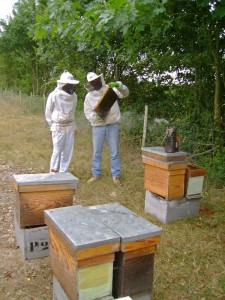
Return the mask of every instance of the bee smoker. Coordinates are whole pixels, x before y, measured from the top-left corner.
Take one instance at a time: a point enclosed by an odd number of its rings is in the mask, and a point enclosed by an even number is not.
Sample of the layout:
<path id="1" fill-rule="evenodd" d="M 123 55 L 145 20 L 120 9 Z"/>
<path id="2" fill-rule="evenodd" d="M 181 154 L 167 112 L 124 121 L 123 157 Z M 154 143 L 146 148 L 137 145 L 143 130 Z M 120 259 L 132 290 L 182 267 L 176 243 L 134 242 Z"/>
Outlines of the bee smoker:
<path id="1" fill-rule="evenodd" d="M 177 152 L 179 147 L 176 135 L 176 130 L 175 126 L 169 125 L 168 126 L 166 130 L 165 143 L 165 151 L 168 153 L 172 153 Z"/>

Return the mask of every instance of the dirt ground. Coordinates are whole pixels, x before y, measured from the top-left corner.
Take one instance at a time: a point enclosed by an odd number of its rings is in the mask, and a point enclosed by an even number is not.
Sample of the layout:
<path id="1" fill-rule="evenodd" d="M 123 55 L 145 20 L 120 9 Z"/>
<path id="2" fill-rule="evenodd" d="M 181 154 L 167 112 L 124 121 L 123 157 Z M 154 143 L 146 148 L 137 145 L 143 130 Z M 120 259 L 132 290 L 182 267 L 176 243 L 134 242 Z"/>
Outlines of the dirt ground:
<path id="1" fill-rule="evenodd" d="M 32 260 L 24 260 L 20 249 L 18 246 L 15 235 L 14 226 L 14 208 L 15 194 L 12 185 L 12 176 L 16 173 L 23 173 L 25 171 L 9 165 L 5 165 L 0 161 L 1 184 L 0 182 L 0 259 L 0 300 L 39 300 L 52 299 L 52 275 L 49 263 L 49 257 Z"/>

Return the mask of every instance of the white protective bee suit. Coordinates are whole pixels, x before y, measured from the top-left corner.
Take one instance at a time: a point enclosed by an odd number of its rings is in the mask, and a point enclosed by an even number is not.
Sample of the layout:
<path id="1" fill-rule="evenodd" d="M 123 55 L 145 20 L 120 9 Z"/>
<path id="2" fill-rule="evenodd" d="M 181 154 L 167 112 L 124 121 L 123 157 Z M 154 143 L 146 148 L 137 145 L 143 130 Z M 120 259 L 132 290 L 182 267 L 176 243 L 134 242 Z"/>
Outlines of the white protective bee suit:
<path id="1" fill-rule="evenodd" d="M 66 84 L 78 85 L 79 81 L 74 79 L 72 74 L 65 70 L 58 81 L 57 79 L 57 86 L 54 91 L 49 94 L 46 105 L 45 113 L 45 117 L 50 127 L 50 131 L 52 132 L 52 136 L 53 150 L 50 162 L 50 172 L 67 172 L 71 161 L 74 149 L 74 134 L 76 126 L 75 123 L 75 113 L 77 102 L 77 97 L 76 93 L 69 94 L 61 88 Z"/>

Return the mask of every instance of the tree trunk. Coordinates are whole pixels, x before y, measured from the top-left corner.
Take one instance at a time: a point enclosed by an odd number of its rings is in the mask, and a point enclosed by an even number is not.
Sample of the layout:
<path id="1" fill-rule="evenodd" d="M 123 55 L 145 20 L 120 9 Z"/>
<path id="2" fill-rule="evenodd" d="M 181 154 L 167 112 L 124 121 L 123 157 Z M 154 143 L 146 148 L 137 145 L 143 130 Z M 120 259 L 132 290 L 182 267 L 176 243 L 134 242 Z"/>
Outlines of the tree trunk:
<path id="1" fill-rule="evenodd" d="M 215 48 L 212 49 L 213 55 L 214 61 L 213 61 L 215 72 L 215 83 L 214 102 L 214 118 L 216 125 L 216 127 L 220 130 L 222 129 L 222 125 L 221 106 L 221 101 L 223 84 L 222 69 L 222 59 L 220 51 L 219 43 L 220 39 L 219 36 L 220 32 L 219 32 L 218 28 L 216 28 L 215 33 Z"/>

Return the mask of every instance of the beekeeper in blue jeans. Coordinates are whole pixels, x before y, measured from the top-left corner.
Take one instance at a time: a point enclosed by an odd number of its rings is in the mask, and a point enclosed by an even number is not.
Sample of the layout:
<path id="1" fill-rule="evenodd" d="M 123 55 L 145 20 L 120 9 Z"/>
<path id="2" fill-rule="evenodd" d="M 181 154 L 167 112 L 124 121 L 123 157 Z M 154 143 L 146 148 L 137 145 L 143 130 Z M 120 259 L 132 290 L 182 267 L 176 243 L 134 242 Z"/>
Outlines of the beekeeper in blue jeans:
<path id="1" fill-rule="evenodd" d="M 67 71 L 64 71 L 57 82 L 57 86 L 54 91 L 49 94 L 46 105 L 45 113 L 45 117 L 50 127 L 50 131 L 52 132 L 52 136 L 53 150 L 50 162 L 50 173 L 67 172 L 71 161 L 74 149 L 75 118 L 75 111 L 77 103 L 77 96 L 75 92 L 75 89 L 79 82 L 78 80 L 74 79 L 73 75 Z"/>
<path id="2" fill-rule="evenodd" d="M 87 75 L 87 83 L 85 86 L 89 91 L 85 97 L 84 106 L 84 113 L 86 117 L 90 123 L 92 127 L 93 158 L 92 159 L 92 177 L 86 183 L 92 183 L 100 179 L 102 170 L 101 168 L 103 147 L 105 138 L 108 144 L 110 152 L 110 160 L 112 180 L 115 185 L 120 185 L 120 159 L 118 147 L 119 143 L 119 123 L 121 116 L 120 109 L 117 100 L 113 105 L 109 111 L 101 113 L 96 113 L 94 109 L 99 100 L 102 96 L 107 86 L 104 80 L 103 74 L 99 75 L 93 72 L 89 72 Z M 112 87 L 119 99 L 128 96 L 129 92 L 128 88 L 119 81 L 115 82 L 117 87 Z"/>

